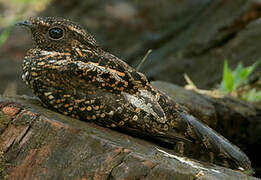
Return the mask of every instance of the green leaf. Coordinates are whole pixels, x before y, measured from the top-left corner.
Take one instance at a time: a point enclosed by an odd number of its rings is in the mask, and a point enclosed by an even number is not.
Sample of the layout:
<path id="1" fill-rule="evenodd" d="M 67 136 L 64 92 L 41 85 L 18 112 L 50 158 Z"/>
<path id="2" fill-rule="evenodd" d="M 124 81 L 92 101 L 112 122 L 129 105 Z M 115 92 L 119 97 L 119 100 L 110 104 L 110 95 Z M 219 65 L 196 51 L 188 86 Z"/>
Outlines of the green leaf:
<path id="1" fill-rule="evenodd" d="M 234 87 L 234 79 L 232 71 L 229 69 L 228 64 L 226 59 L 224 63 L 223 73 L 223 77 L 221 85 L 221 90 L 226 93 L 228 93 L 232 91 Z"/>
<path id="2" fill-rule="evenodd" d="M 233 74 L 234 79 L 234 83 L 233 90 L 234 90 L 242 83 L 243 79 L 241 75 L 244 70 L 242 63 L 239 63 L 236 68 L 233 72 L 232 74 Z"/>
<path id="3" fill-rule="evenodd" d="M 228 66 L 227 60 L 225 60 L 224 63 L 223 78 L 221 84 L 221 90 L 225 93 L 230 93 L 235 90 L 241 85 L 246 81 L 250 74 L 254 71 L 257 66 L 261 61 L 260 60 L 255 63 L 252 65 L 244 68 L 242 63 L 239 63 L 234 71 L 230 70 Z"/>
<path id="4" fill-rule="evenodd" d="M 243 97 L 243 101 L 244 100 L 251 102 L 257 102 L 261 101 L 261 91 L 256 91 L 255 87 L 254 89 L 252 89 L 246 93 Z"/>

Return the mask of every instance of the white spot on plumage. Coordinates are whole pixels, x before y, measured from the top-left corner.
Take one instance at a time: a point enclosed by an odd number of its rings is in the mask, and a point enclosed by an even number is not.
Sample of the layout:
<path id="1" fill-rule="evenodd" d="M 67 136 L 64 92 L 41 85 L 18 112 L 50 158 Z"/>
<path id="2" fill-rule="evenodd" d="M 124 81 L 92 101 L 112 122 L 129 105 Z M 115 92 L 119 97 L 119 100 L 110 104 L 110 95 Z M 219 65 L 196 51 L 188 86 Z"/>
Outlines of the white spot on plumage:
<path id="1" fill-rule="evenodd" d="M 142 110 L 152 115 L 157 118 L 157 119 L 160 123 L 164 123 L 168 120 L 167 119 L 164 112 L 161 108 L 161 107 L 158 103 L 156 98 L 155 97 L 152 93 L 144 89 L 138 91 L 141 93 L 134 95 L 133 95 L 123 92 L 122 93 L 129 102 L 134 106 L 141 109 Z M 162 112 L 163 116 L 164 117 L 160 117 L 154 109 L 157 108 L 158 110 L 158 111 Z M 151 101 L 150 102 L 146 102 L 145 98 L 146 99 Z"/>
<path id="2" fill-rule="evenodd" d="M 122 92 L 126 99 L 134 106 L 141 109 L 150 114 L 151 114 L 157 118 L 159 118 L 157 114 L 152 108 L 152 104 L 150 103 L 146 103 L 144 99 L 135 95 L 131 95 L 127 93 L 123 92 Z"/>
<path id="3" fill-rule="evenodd" d="M 24 82 L 25 80 L 25 83 L 27 78 L 29 74 L 29 72 L 27 70 L 26 72 L 22 74 L 22 78 Z"/>
<path id="4" fill-rule="evenodd" d="M 42 50 L 40 51 L 41 55 L 45 56 L 46 55 L 50 55 L 56 52 L 51 51 L 48 51 Z"/>
<path id="5" fill-rule="evenodd" d="M 51 92 L 45 92 L 44 95 L 47 96 L 51 95 L 53 93 Z"/>

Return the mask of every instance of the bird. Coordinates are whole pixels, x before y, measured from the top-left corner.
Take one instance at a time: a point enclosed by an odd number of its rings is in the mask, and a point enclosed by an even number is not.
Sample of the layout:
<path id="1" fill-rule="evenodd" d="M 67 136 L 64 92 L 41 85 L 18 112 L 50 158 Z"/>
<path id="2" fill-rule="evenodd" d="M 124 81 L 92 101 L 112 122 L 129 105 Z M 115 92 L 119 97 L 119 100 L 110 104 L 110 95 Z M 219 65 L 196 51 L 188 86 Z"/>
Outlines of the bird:
<path id="1" fill-rule="evenodd" d="M 162 92 L 151 85 L 147 78 L 143 73 L 139 72 L 122 60 L 106 51 L 98 44 L 93 35 L 77 23 L 70 20 L 58 17 L 32 17 L 26 20 L 18 22 L 17 25 L 27 27 L 31 32 L 33 43 L 33 47 L 27 51 L 22 64 L 22 79 L 47 108 L 68 116 L 84 121 L 92 122 L 98 125 L 116 130 L 136 136 L 171 144 L 175 152 L 181 155 L 242 171 L 248 171 L 252 170 L 251 163 L 248 157 L 238 147 L 234 145 L 221 135 L 188 113 L 187 110 Z"/>

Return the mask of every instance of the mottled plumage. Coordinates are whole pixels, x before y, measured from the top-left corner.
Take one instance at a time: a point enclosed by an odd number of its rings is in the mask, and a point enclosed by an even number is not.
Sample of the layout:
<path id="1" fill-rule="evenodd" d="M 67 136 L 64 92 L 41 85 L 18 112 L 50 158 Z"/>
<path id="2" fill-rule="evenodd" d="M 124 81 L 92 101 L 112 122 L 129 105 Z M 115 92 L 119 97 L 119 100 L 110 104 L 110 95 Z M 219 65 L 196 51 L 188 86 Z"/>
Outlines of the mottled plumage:
<path id="1" fill-rule="evenodd" d="M 150 84 L 144 74 L 138 72 L 123 61 L 109 53 L 102 50 L 91 35 L 77 24 L 65 19 L 49 17 L 47 18 L 31 18 L 26 21 L 17 24 L 27 26 L 31 29 L 34 47 L 28 51 L 24 59 L 23 66 L 23 73 L 22 78 L 26 83 L 47 107 L 66 115 L 86 121 L 90 121 L 103 126 L 117 129 L 123 132 L 134 134 L 137 136 L 146 136 L 152 139 L 157 139 L 174 145 L 174 149 L 179 153 L 187 156 L 222 165 L 226 162 L 229 167 L 242 170 L 251 170 L 251 164 L 247 156 L 238 148 L 230 143 L 230 142 L 196 119 L 188 114 L 184 109 Z"/>

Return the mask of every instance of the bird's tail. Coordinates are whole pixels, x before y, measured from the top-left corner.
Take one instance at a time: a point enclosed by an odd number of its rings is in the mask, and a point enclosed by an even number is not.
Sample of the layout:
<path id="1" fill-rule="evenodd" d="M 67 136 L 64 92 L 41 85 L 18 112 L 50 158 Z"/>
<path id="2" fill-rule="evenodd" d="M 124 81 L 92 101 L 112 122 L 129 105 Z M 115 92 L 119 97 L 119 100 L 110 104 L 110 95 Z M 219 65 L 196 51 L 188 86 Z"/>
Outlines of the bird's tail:
<path id="1" fill-rule="evenodd" d="M 229 167 L 236 168 L 240 170 L 247 171 L 252 171 L 251 164 L 250 160 L 248 158 L 245 153 L 241 151 L 238 147 L 229 142 L 227 139 L 220 135 L 216 132 L 206 125 L 202 123 L 192 116 L 181 112 L 180 115 L 183 122 L 187 127 L 187 131 L 186 135 L 187 135 L 189 139 L 192 139 L 204 145 L 208 152 L 211 153 L 214 157 L 214 162 L 216 157 L 218 159 L 228 160 L 226 161 Z"/>

